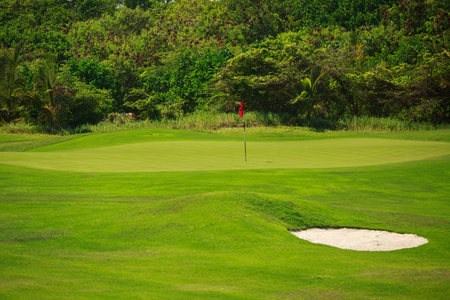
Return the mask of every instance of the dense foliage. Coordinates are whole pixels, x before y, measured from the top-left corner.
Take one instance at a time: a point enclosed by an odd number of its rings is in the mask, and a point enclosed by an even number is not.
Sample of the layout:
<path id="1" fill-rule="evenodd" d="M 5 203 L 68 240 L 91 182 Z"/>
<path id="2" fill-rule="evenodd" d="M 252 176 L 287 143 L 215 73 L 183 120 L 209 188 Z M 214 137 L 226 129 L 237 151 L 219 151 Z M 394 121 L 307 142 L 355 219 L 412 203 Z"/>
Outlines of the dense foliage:
<path id="1" fill-rule="evenodd" d="M 235 111 L 242 100 L 249 111 L 288 113 L 298 119 L 334 119 L 352 116 L 389 117 L 412 121 L 446 123 L 450 122 L 450 4 L 446 1 L 426 0 L 355 0 L 351 1 L 299 0 L 224 0 L 220 1 L 200 0 L 129 0 L 119 3 L 109 0 L 1 0 L 0 8 L 0 120 L 4 123 L 20 120 L 53 128 L 74 127 L 88 123 L 94 124 L 106 118 L 109 114 L 130 112 L 142 119 L 175 118 L 198 111 Z"/>

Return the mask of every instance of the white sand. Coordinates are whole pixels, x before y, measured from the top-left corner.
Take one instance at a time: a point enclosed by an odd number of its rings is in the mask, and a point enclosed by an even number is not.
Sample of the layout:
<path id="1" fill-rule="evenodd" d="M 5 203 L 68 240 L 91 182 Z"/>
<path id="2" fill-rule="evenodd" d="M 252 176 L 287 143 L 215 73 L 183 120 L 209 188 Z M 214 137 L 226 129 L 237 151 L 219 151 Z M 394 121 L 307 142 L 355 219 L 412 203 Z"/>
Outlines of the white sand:
<path id="1" fill-rule="evenodd" d="M 300 231 L 293 231 L 291 233 L 300 238 L 314 243 L 327 245 L 343 249 L 362 251 L 389 251 L 416 247 L 428 243 L 428 240 L 413 234 L 402 234 L 376 230 L 356 229 L 340 228 L 342 229 L 322 229 L 314 228 Z"/>

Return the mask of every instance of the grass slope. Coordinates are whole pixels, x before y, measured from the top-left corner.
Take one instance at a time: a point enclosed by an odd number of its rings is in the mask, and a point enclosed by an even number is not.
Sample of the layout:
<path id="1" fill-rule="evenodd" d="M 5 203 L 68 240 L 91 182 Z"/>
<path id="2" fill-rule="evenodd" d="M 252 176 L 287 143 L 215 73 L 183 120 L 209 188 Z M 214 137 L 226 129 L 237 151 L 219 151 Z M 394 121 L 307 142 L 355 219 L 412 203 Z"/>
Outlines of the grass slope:
<path id="1" fill-rule="evenodd" d="M 119 164 L 109 173 L 103 163 L 88 172 L 75 167 L 77 154 L 85 159 L 103 152 L 123 153 L 115 159 L 141 164 L 145 161 L 136 154 L 130 158 L 126 148 L 149 149 L 167 144 L 176 143 L 186 145 L 224 143 L 227 149 L 239 141 L 234 133 L 208 134 L 186 131 L 160 131 L 148 142 L 148 131 L 138 130 L 102 135 L 86 135 L 55 143 L 46 143 L 44 138 L 31 141 L 27 147 L 35 152 L 14 153 L 6 145 L 0 158 L 0 298 L 87 299 L 97 298 L 140 299 L 208 298 L 227 299 L 393 299 L 442 299 L 448 296 L 450 242 L 447 237 L 450 220 L 448 199 L 450 195 L 448 145 L 442 132 L 428 133 L 412 138 L 403 134 L 389 136 L 338 134 L 283 133 L 278 140 L 268 129 L 254 134 L 254 142 L 269 148 L 292 143 L 297 156 L 291 159 L 292 152 L 286 152 L 286 164 L 297 164 L 284 168 L 268 168 L 272 165 L 264 162 L 256 169 L 226 170 L 226 163 L 219 159 L 220 168 L 191 171 L 183 169 L 178 170 L 168 156 L 164 161 L 172 168 L 153 172 L 135 171 L 120 172 Z M 417 248 L 386 252 L 357 252 L 308 243 L 290 234 L 288 230 L 315 227 L 360 227 L 418 234 L 427 238 L 429 243 Z M 349 142 L 368 143 L 366 148 L 353 151 L 353 161 L 365 160 L 360 164 L 343 167 L 299 168 L 297 160 L 306 161 L 300 139 L 317 146 L 316 152 L 328 147 L 322 159 L 329 163 L 341 158 L 335 148 L 349 143 L 347 150 L 357 146 Z M 14 161 L 21 155 L 44 155 L 59 161 L 58 171 L 42 167 L 24 167 Z M 380 161 L 368 167 L 366 160 L 376 154 L 379 160 L 396 158 L 385 164 Z M 67 165 L 74 170 L 63 170 L 60 153 L 66 154 Z M 187 158 L 198 155 L 191 151 Z M 403 161 L 401 153 L 410 158 Z M 316 153 L 310 159 L 319 159 Z"/>

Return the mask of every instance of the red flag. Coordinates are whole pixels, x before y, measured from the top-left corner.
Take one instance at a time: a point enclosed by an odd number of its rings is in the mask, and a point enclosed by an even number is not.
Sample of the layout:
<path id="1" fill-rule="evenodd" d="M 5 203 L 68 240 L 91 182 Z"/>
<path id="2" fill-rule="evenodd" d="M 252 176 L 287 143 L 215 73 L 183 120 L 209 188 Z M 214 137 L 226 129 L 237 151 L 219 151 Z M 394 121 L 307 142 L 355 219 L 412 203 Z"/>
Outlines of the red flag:
<path id="1" fill-rule="evenodd" d="M 244 108 L 244 101 L 242 101 L 239 111 L 239 114 L 241 118 L 243 118 Z"/>

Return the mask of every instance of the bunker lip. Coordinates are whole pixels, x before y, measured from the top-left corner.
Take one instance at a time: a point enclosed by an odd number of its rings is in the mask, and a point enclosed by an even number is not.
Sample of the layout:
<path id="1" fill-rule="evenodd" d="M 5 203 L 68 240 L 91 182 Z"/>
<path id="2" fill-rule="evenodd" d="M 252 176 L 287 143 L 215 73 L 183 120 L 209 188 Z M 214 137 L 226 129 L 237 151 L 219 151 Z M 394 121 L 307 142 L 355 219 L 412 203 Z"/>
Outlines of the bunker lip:
<path id="1" fill-rule="evenodd" d="M 417 247 L 424 244 L 428 243 L 428 240 L 422 237 L 412 234 L 403 234 L 385 231 L 364 229 L 344 228 L 312 228 L 307 230 L 295 231 L 291 231 L 291 233 L 303 240 L 318 244 L 322 244 L 348 250 L 363 251 L 390 251 Z"/>

